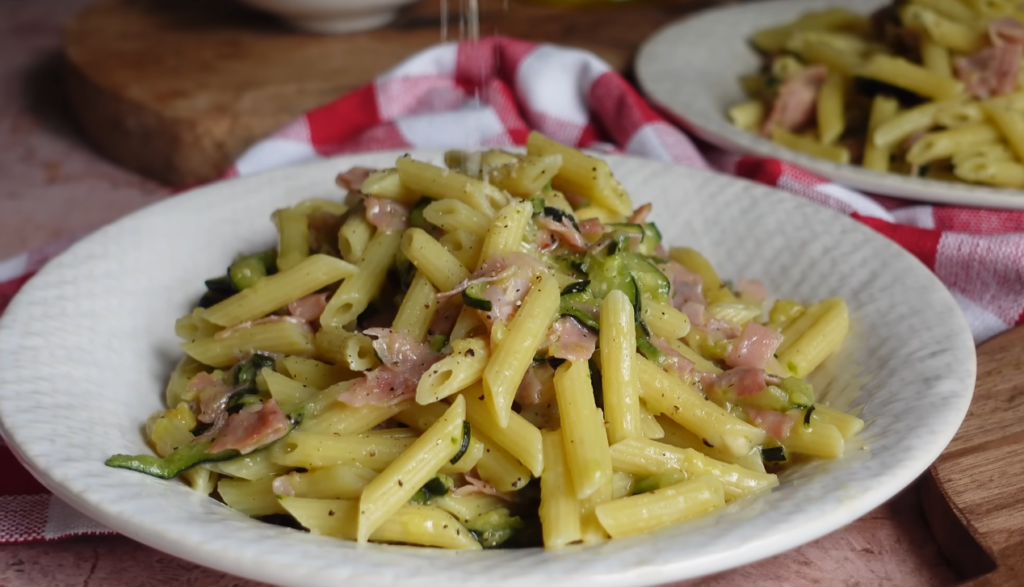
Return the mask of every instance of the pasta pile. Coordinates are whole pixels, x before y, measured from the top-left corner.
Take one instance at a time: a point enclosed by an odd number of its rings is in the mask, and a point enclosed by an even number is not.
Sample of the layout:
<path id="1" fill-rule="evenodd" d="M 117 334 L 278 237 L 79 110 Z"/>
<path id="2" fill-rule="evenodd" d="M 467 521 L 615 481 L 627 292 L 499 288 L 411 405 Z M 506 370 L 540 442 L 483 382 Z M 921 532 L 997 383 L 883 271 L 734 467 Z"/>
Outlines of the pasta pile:
<path id="1" fill-rule="evenodd" d="M 777 486 L 775 471 L 802 457 L 841 458 L 845 441 L 862 429 L 862 420 L 815 401 L 813 388 L 802 379 L 840 346 L 849 326 L 844 300 L 831 298 L 807 305 L 790 300 L 769 301 L 764 286 L 757 281 L 723 282 L 703 255 L 689 248 L 665 248 L 647 205 L 636 208 L 605 162 L 533 133 L 526 154 L 448 152 L 444 168 L 402 156 L 391 170 L 352 169 L 337 178 L 349 191 L 344 203 L 313 199 L 274 213 L 280 241 L 274 250 L 237 257 L 225 275 L 210 280 L 197 308 L 175 324 L 186 356 L 173 372 L 166 393 L 167 408 L 147 422 L 147 436 L 157 455 L 114 455 L 107 464 L 185 482 L 246 515 L 345 539 L 461 549 L 537 546 L 553 549 L 650 532 Z"/>
<path id="2" fill-rule="evenodd" d="M 1024 92 L 1021 62 L 1024 51 L 1024 11 L 1019 0 L 908 0 L 891 3 L 869 18 L 838 8 L 805 14 L 791 23 L 755 32 L 749 43 L 765 57 L 762 72 L 739 79 L 750 99 L 730 108 L 727 113 L 734 126 L 763 136 L 783 146 L 819 158 L 843 164 L 857 164 L 869 170 L 1011 188 L 1024 188 Z"/>

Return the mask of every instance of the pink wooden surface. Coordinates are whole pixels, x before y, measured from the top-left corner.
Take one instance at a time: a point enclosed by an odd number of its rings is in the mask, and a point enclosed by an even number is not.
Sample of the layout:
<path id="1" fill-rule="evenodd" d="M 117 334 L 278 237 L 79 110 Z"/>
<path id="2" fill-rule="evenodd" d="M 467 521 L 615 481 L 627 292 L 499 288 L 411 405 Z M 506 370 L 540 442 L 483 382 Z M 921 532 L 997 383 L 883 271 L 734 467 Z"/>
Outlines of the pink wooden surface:
<path id="1" fill-rule="evenodd" d="M 59 58 L 60 28 L 85 0 L 1 0 L 0 5 L 0 259 L 60 237 L 87 231 L 168 194 L 167 189 L 107 162 L 93 152 L 77 132 L 63 97 Z M 676 587 L 705 586 L 715 587 L 844 585 L 930 587 L 956 584 L 955 576 L 941 558 L 925 524 L 916 489 L 914 485 L 894 499 L 844 529 L 780 556 L 701 580 L 678 583 Z M 258 584 L 199 567 L 121 537 L 98 537 L 37 544 L 0 546 L 0 587 L 133 587 L 176 585 L 254 587 Z"/>

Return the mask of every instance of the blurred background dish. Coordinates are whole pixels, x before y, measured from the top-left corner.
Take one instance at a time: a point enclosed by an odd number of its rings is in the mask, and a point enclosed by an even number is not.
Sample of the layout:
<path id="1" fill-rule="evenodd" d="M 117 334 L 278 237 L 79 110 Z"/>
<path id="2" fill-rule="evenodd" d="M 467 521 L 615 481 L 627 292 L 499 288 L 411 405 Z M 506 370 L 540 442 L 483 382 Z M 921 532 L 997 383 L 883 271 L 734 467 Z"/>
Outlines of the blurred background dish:
<path id="1" fill-rule="evenodd" d="M 320 34 L 344 34 L 368 30 L 384 26 L 395 18 L 401 6 L 414 2 L 416 0 L 239 0 L 245 4 L 278 16 L 293 27 L 300 30 Z"/>

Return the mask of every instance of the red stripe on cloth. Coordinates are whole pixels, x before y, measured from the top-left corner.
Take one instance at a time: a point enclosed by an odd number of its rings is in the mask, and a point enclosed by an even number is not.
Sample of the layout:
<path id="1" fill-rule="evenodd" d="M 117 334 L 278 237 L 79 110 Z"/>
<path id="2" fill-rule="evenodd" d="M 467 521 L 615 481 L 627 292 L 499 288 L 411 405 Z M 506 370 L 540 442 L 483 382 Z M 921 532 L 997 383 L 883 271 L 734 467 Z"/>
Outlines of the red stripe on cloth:
<path id="1" fill-rule="evenodd" d="M 935 270 L 937 252 L 942 233 L 936 230 L 918 228 L 895 224 L 880 219 L 867 217 L 853 212 L 853 217 L 891 239 L 912 253 L 930 269 Z"/>
<path id="2" fill-rule="evenodd" d="M 374 86 L 370 84 L 354 91 L 324 106 L 313 110 L 306 114 L 311 144 L 318 153 L 327 154 L 340 144 L 353 139 L 364 131 L 380 123 Z"/>
<path id="3" fill-rule="evenodd" d="M 640 96 L 617 72 L 607 72 L 602 75 L 591 85 L 588 95 L 588 101 L 593 117 L 599 121 L 608 138 L 617 145 L 624 145 L 647 123 L 662 120 L 645 102 Z"/>
<path id="4" fill-rule="evenodd" d="M 0 445 L 0 470 L 3 476 L 3 483 L 0 483 L 0 495 L 15 495 L 48 494 L 48 490 L 39 483 L 21 464 L 13 454 L 8 446 Z"/>
<path id="5" fill-rule="evenodd" d="M 15 295 L 21 288 L 31 277 L 35 273 L 30 273 L 12 280 L 0 283 L 0 313 L 1 315 Z"/>
<path id="6" fill-rule="evenodd" d="M 384 123 L 367 130 L 350 140 L 331 149 L 324 149 L 323 155 L 334 155 L 385 150 L 412 148 L 411 144 L 402 134 L 394 123 Z"/>
<path id="7" fill-rule="evenodd" d="M 739 159 L 735 165 L 735 172 L 739 176 L 771 186 L 777 185 L 783 173 L 782 163 L 778 160 L 766 159 L 756 157 L 746 156 Z"/>
<path id="8" fill-rule="evenodd" d="M 486 87 L 484 93 L 487 102 L 493 109 L 507 132 L 512 143 L 519 145 L 525 144 L 529 129 L 528 125 L 519 109 L 515 96 L 510 87 L 503 80 L 492 80 Z"/>
<path id="9" fill-rule="evenodd" d="M 936 229 L 977 234 L 994 234 L 1024 231 L 1024 211 L 978 209 L 936 206 L 933 211 L 933 215 Z"/>
<path id="10" fill-rule="evenodd" d="M 945 285 L 976 304 L 1007 325 L 1015 324 L 1024 308 L 1024 299 L 1021 295 L 1024 290 L 1024 234 L 1016 233 L 988 236 L 951 232 L 944 232 L 937 248 L 935 272 Z"/>

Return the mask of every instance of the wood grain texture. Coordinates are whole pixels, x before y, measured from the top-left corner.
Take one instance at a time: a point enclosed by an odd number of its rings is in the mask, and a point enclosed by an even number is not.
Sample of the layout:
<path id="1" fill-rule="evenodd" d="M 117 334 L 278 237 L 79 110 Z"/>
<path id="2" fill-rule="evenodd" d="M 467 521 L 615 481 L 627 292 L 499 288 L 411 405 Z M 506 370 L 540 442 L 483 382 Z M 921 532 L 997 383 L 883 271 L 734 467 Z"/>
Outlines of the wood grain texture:
<path id="1" fill-rule="evenodd" d="M 1024 494 L 1021 490 L 1021 481 L 1024 476 L 1024 363 L 1021 352 L 1024 347 L 1024 329 L 1017 328 L 986 343 L 978 348 L 978 377 L 974 398 L 967 417 L 951 444 L 930 469 L 930 476 L 922 486 L 922 501 L 928 521 L 944 555 L 965 579 L 971 580 L 971 585 L 1003 585 L 1022 584 L 1024 569 Z"/>
<path id="2" fill-rule="evenodd" d="M 226 0 L 100 0 L 83 11 L 66 29 L 67 88 L 83 129 L 101 151 L 116 162 L 174 187 L 192 185 L 216 178 L 244 148 L 301 114 L 371 80 L 413 53 L 440 41 L 440 0 L 423 1 L 409 7 L 388 28 L 346 36 L 322 36 L 292 32 L 272 18 Z M 589 49 L 622 71 L 627 68 L 640 42 L 661 25 L 713 2 L 694 0 L 669 0 L 575 9 L 499 0 L 481 0 L 481 35 L 498 34 L 537 41 L 548 41 Z M 459 38 L 457 15 L 448 26 L 452 38 Z M 460 3 L 450 1 L 453 12 Z"/>

